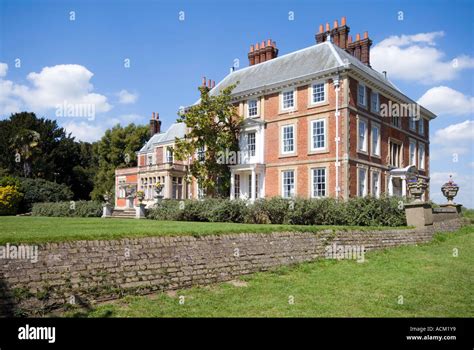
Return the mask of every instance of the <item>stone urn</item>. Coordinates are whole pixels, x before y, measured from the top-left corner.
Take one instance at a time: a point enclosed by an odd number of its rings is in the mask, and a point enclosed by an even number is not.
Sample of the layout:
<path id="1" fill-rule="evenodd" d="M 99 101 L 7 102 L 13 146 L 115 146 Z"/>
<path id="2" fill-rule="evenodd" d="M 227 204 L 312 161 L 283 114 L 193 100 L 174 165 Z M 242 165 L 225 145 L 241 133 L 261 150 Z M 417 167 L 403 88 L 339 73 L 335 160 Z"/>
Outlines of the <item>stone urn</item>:
<path id="1" fill-rule="evenodd" d="M 145 194 L 143 191 L 137 191 L 136 194 L 136 196 L 138 200 L 139 204 L 142 204 L 143 200 L 144 200 Z"/>
<path id="2" fill-rule="evenodd" d="M 453 201 L 455 196 L 457 195 L 459 188 L 459 187 L 453 180 L 451 175 L 450 178 L 446 183 L 442 185 L 441 190 L 443 194 L 447 199 L 448 200 L 448 204 L 453 205 L 455 205 L 454 201 Z"/>
<path id="3" fill-rule="evenodd" d="M 410 194 L 414 199 L 414 202 L 418 203 L 423 202 L 422 197 L 428 186 L 426 182 L 423 179 L 419 178 L 418 179 L 414 178 L 415 179 L 410 179 L 407 183 L 407 187 Z"/>
<path id="4" fill-rule="evenodd" d="M 161 200 L 164 196 L 162 195 L 162 191 L 164 187 L 164 186 L 161 182 L 157 182 L 154 187 L 155 193 L 154 197 L 156 200 L 156 202 L 160 202 Z"/>

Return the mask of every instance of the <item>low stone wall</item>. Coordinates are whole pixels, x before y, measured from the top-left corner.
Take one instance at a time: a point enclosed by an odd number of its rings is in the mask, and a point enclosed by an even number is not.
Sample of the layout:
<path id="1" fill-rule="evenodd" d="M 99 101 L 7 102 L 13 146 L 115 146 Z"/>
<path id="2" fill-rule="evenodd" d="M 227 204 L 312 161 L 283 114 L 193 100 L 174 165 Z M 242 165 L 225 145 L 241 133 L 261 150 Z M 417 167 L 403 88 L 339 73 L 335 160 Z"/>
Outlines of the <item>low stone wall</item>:
<path id="1" fill-rule="evenodd" d="M 414 230 L 352 231 L 342 232 L 327 231 L 315 233 L 232 234 L 197 237 L 188 236 L 176 237 L 159 237 L 97 241 L 77 241 L 43 244 L 38 246 L 38 262 L 22 260 L 3 260 L 0 269 L 0 310 L 7 316 L 22 314 L 33 315 L 65 307 L 69 304 L 82 304 L 86 306 L 96 301 L 118 298 L 126 294 L 145 294 L 160 290 L 170 290 L 231 280 L 238 276 L 271 269 L 279 266 L 310 261 L 324 256 L 329 245 L 364 246 L 366 251 L 410 244 L 424 243 L 431 240 L 436 226 Z M 456 229 L 460 224 L 458 219 L 444 226 L 444 231 Z"/>

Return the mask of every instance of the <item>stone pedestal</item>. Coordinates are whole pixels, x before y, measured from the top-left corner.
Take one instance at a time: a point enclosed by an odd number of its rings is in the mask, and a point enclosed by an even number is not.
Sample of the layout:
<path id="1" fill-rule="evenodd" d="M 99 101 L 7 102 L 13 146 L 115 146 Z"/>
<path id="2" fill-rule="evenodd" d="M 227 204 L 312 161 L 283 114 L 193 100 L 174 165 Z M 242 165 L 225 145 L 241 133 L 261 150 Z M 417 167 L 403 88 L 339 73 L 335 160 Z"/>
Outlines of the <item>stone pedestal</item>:
<path id="1" fill-rule="evenodd" d="M 146 205 L 144 204 L 139 204 L 139 205 L 135 207 L 136 213 L 135 219 L 141 219 L 146 217 L 145 210 Z"/>
<path id="2" fill-rule="evenodd" d="M 417 228 L 422 228 L 433 224 L 433 219 L 432 208 L 429 203 L 409 203 L 405 205 L 405 213 L 408 226 L 413 226 Z"/>
<path id="3" fill-rule="evenodd" d="M 448 212 L 455 212 L 458 214 L 462 213 L 461 212 L 462 204 L 458 204 L 452 203 L 453 204 L 447 203 L 449 204 L 441 204 L 440 207 L 441 208 L 445 209 Z"/>
<path id="4" fill-rule="evenodd" d="M 104 218 L 107 217 L 111 217 L 112 215 L 113 210 L 113 206 L 111 204 L 107 203 L 103 205 L 103 213 L 102 217 Z"/>

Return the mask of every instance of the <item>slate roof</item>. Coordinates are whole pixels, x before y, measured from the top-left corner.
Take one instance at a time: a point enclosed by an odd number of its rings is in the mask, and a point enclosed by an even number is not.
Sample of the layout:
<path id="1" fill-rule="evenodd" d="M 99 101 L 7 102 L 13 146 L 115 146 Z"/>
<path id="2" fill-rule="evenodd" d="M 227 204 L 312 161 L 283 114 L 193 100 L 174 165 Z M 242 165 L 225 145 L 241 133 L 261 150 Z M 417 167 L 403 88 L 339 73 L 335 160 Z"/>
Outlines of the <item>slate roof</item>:
<path id="1" fill-rule="evenodd" d="M 237 95 L 244 92 L 279 83 L 333 69 L 340 67 L 344 68 L 348 63 L 362 70 L 381 83 L 389 86 L 399 92 L 398 88 L 380 73 L 362 63 L 356 58 L 337 46 L 327 41 L 273 59 L 265 62 L 234 71 L 228 75 L 211 90 L 210 95 L 217 95 L 224 88 L 239 81 L 239 83 L 232 93 Z"/>
<path id="2" fill-rule="evenodd" d="M 185 134 L 186 128 L 185 123 L 173 123 L 166 132 L 156 134 L 151 137 L 144 146 L 140 149 L 139 153 L 145 153 L 153 150 L 153 148 L 157 145 L 174 141 L 176 137 L 183 138 Z"/>

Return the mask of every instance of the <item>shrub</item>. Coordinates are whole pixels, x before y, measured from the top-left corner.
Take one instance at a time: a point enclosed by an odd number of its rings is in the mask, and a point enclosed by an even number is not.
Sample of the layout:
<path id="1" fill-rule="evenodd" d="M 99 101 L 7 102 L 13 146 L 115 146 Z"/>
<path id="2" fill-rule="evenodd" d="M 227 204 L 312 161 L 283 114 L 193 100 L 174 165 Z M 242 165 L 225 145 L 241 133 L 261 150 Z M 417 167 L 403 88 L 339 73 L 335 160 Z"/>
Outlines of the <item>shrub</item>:
<path id="1" fill-rule="evenodd" d="M 400 226 L 406 224 L 405 216 L 403 206 L 400 205 L 402 198 L 390 197 L 383 197 L 379 198 L 369 197 L 364 197 L 362 198 L 353 198 L 346 202 L 343 211 L 342 210 L 345 225 L 368 226 Z"/>
<path id="2" fill-rule="evenodd" d="M 183 220 L 182 215 L 183 210 L 180 209 L 179 201 L 175 200 L 164 199 L 158 203 L 152 208 L 147 211 L 147 217 L 150 219 L 159 220 L 178 221 Z"/>
<path id="3" fill-rule="evenodd" d="M 263 199 L 257 199 L 254 203 L 249 206 L 245 216 L 245 223 L 266 224 L 270 224 L 271 222 L 266 209 L 266 201 Z"/>
<path id="4" fill-rule="evenodd" d="M 383 197 L 378 199 L 373 197 L 353 198 L 346 202 L 338 201 L 333 198 L 309 199 L 298 198 L 293 200 L 289 200 L 278 197 L 268 199 L 259 199 L 251 204 L 242 200 L 214 199 L 179 201 L 175 200 L 163 200 L 148 212 L 148 218 L 160 220 L 196 221 L 227 222 L 265 224 L 281 224 L 285 223 L 303 225 L 339 225 L 362 226 L 401 226 L 406 224 L 404 210 L 400 203 L 401 198 Z"/>
<path id="5" fill-rule="evenodd" d="M 210 214 L 209 221 L 218 222 L 227 222 L 242 223 L 245 221 L 248 210 L 246 201 L 241 200 L 222 200 L 213 208 Z"/>
<path id="6" fill-rule="evenodd" d="M 19 204 L 23 196 L 18 190 L 17 186 L 8 185 L 0 187 L 0 215 L 15 215 L 18 210 Z"/>
<path id="7" fill-rule="evenodd" d="M 56 202 L 34 203 L 32 209 L 32 215 L 35 216 L 60 217 L 100 217 L 102 214 L 102 203 L 97 201 L 71 201 L 69 202 Z"/>
<path id="8" fill-rule="evenodd" d="M 287 220 L 287 214 L 290 207 L 294 201 L 286 199 L 279 197 L 273 197 L 269 199 L 257 199 L 254 203 L 249 205 L 248 210 L 246 217 L 245 222 L 249 223 L 268 224 L 270 223 L 275 224 L 284 224 Z"/>
<path id="9" fill-rule="evenodd" d="M 10 186 L 14 186 L 18 188 L 20 187 L 20 180 L 17 178 L 7 175 L 0 178 L 0 187 Z"/>
<path id="10" fill-rule="evenodd" d="M 20 192 L 25 194 L 20 206 L 20 211 L 24 212 L 31 211 L 33 203 L 42 202 L 56 202 L 69 200 L 73 198 L 73 193 L 66 185 L 48 181 L 41 179 L 37 179 L 21 178 Z"/>

